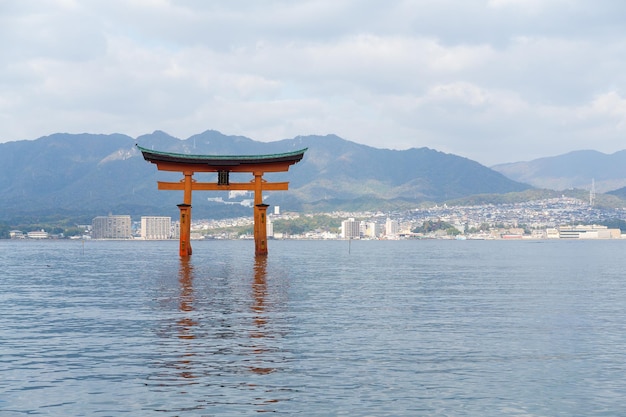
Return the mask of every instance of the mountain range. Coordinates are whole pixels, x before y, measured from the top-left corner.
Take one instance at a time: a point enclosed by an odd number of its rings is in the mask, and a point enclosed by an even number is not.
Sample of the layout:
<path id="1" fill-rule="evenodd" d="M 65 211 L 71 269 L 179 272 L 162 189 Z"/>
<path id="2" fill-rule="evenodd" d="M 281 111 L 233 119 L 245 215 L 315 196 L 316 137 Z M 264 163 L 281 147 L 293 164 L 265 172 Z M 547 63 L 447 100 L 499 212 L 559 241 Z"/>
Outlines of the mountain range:
<path id="1" fill-rule="evenodd" d="M 604 193 L 626 187 L 626 149 L 612 154 L 606 154 L 591 150 L 579 150 L 562 155 L 537 159 L 532 161 L 503 164 L 490 167 L 511 179 L 531 185 L 538 188 L 560 190 L 576 188 L 589 190 L 593 182 L 596 192 Z"/>
<path id="2" fill-rule="evenodd" d="M 443 202 L 479 194 L 503 194 L 530 190 L 537 177 L 525 176 L 522 182 L 503 166 L 489 168 L 466 158 L 426 148 L 414 148 L 401 151 L 375 148 L 345 140 L 335 135 L 319 136 L 303 136 L 272 142 L 260 142 L 241 136 L 229 136 L 210 130 L 182 140 L 159 131 L 136 138 L 121 134 L 104 135 L 59 133 L 33 140 L 1 143 L 0 151 L 0 220 L 8 223 L 25 222 L 33 223 L 45 218 L 71 218 L 87 222 L 97 215 L 116 214 L 178 216 L 177 204 L 182 201 L 182 192 L 157 190 L 156 181 L 179 181 L 182 174 L 158 171 L 154 165 L 145 161 L 135 145 L 151 149 L 176 153 L 220 155 L 247 155 L 280 153 L 307 148 L 304 159 L 285 173 L 266 174 L 264 178 L 269 181 L 290 181 L 290 191 L 265 192 L 266 204 L 281 206 L 283 210 L 317 212 L 337 210 L 387 210 L 412 208 L 423 202 Z M 250 215 L 251 209 L 245 205 L 245 197 L 223 192 L 193 192 L 194 218 L 214 218 Z M 216 174 L 197 173 L 194 177 L 197 181 L 216 181 Z M 249 181 L 252 175 L 237 177 L 232 174 L 231 181 Z M 604 184 L 605 179 L 598 175 L 596 184 Z"/>

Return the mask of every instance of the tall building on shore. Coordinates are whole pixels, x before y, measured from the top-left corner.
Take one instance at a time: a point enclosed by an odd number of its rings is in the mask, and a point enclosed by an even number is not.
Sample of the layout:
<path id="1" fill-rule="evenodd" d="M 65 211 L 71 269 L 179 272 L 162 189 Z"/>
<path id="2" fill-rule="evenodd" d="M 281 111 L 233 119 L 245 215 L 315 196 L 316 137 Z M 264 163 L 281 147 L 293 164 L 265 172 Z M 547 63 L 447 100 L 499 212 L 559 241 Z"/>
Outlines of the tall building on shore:
<path id="1" fill-rule="evenodd" d="M 101 216 L 95 217 L 92 221 L 92 237 L 95 239 L 132 239 L 131 224 L 131 219 L 130 215 L 109 215 L 107 216 Z"/>
<path id="2" fill-rule="evenodd" d="M 171 217 L 149 216 L 141 216 L 141 238 L 148 240 L 160 240 L 169 239 L 173 236 Z"/>
<path id="3" fill-rule="evenodd" d="M 390 237 L 396 236 L 399 232 L 400 228 L 398 222 L 389 218 L 387 218 L 385 225 L 385 235 L 388 237 L 392 236 Z"/>
<path id="4" fill-rule="evenodd" d="M 266 222 L 266 230 L 267 237 L 274 237 L 274 226 L 272 221 L 270 217 L 268 216 L 267 215 Z"/>
<path id="5" fill-rule="evenodd" d="M 342 221 L 341 228 L 341 236 L 346 239 L 356 239 L 360 238 L 361 232 L 361 222 L 357 221 L 353 218 L 349 218 L 348 220 Z"/>
<path id="6" fill-rule="evenodd" d="M 375 222 L 367 222 L 363 221 L 365 222 L 361 222 L 361 230 L 362 228 L 361 234 L 366 237 L 370 238 L 374 238 L 378 237 L 380 229 L 379 225 Z"/>

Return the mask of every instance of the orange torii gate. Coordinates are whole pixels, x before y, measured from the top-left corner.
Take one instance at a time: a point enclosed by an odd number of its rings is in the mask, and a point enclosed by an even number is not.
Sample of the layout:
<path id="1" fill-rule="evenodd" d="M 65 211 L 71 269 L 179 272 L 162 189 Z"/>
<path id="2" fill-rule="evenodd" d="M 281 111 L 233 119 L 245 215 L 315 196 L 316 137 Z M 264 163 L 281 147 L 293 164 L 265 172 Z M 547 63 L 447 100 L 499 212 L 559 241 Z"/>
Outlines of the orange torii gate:
<path id="1" fill-rule="evenodd" d="M 262 178 L 265 172 L 281 172 L 288 171 L 289 167 L 302 159 L 306 149 L 285 153 L 264 155 L 197 155 L 170 153 L 150 150 L 137 145 L 146 161 L 156 164 L 158 170 L 181 172 L 185 177 L 179 182 L 166 182 L 158 181 L 158 190 L 184 190 L 183 203 L 178 205 L 180 212 L 180 241 L 179 250 L 180 256 L 185 257 L 192 254 L 190 238 L 192 190 L 217 191 L 244 190 L 254 191 L 254 229 L 255 255 L 267 255 L 267 246 L 266 213 L 268 205 L 263 203 L 262 190 L 288 190 L 288 182 L 268 182 Z M 249 183 L 230 183 L 229 178 L 229 172 L 250 172 L 255 177 Z M 194 172 L 217 172 L 217 183 L 196 182 L 193 178 Z"/>

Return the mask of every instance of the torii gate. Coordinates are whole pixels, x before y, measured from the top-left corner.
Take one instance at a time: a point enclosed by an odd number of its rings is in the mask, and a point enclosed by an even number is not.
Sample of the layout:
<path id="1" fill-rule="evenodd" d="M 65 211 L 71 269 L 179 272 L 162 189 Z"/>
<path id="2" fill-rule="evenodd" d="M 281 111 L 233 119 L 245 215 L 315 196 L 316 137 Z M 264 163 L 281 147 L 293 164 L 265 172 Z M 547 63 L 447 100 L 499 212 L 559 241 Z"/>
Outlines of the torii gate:
<path id="1" fill-rule="evenodd" d="M 179 252 L 181 257 L 186 257 L 192 254 L 190 238 L 192 190 L 217 191 L 243 190 L 254 191 L 254 229 L 255 255 L 267 255 L 268 251 L 267 246 L 266 213 L 268 205 L 263 203 L 262 190 L 288 190 L 288 182 L 268 182 L 262 178 L 265 172 L 281 172 L 288 171 L 289 167 L 302 159 L 307 148 L 287 153 L 263 155 L 197 155 L 170 153 L 150 150 L 137 145 L 145 160 L 157 165 L 158 170 L 181 172 L 185 177 L 179 182 L 158 182 L 158 190 L 184 190 L 183 203 L 178 205 L 180 212 L 180 237 Z M 230 183 L 229 178 L 229 172 L 251 172 L 255 178 L 247 183 Z M 218 172 L 217 183 L 196 182 L 193 178 L 194 172 Z"/>

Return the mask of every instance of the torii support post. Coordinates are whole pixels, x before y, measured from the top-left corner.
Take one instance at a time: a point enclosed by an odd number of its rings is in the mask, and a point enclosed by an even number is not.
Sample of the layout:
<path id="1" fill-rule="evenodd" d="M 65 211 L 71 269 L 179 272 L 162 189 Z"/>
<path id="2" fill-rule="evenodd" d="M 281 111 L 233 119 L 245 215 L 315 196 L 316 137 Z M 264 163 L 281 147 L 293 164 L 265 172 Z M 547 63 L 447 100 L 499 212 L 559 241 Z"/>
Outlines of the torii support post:
<path id="1" fill-rule="evenodd" d="M 267 246 L 267 233 L 266 214 L 268 206 L 267 204 L 263 204 L 262 189 L 263 183 L 262 172 L 254 172 L 254 237 L 255 245 L 255 255 L 267 255 L 268 251 Z"/>
<path id="2" fill-rule="evenodd" d="M 254 229 L 255 251 L 255 255 L 260 256 L 264 256 L 268 254 L 267 241 L 267 225 L 266 216 L 267 208 L 270 206 L 266 204 L 256 204 L 254 212 Z"/>
<path id="3" fill-rule="evenodd" d="M 146 161 L 156 164 L 159 170 L 183 172 L 184 178 L 179 182 L 158 182 L 158 190 L 184 190 L 184 202 L 178 205 L 180 212 L 180 238 L 179 253 L 181 257 L 187 257 L 192 254 L 190 234 L 191 226 L 191 206 L 193 190 L 218 191 L 243 190 L 254 191 L 254 227 L 255 255 L 265 256 L 268 252 L 267 243 L 267 204 L 263 204 L 262 190 L 288 190 L 288 182 L 267 182 L 262 178 L 265 172 L 281 172 L 288 171 L 289 167 L 301 160 L 306 149 L 280 154 L 262 155 L 220 156 L 178 154 L 148 150 L 137 145 Z M 192 177 L 195 172 L 218 172 L 218 183 L 195 182 Z M 254 178 L 250 183 L 229 183 L 229 172 L 248 172 L 253 174 Z"/>
<path id="4" fill-rule="evenodd" d="M 187 257 L 191 255 L 192 251 L 190 235 L 191 227 L 191 205 L 185 203 L 177 205 L 180 211 L 180 226 L 179 249 L 179 253 L 181 257 Z"/>

